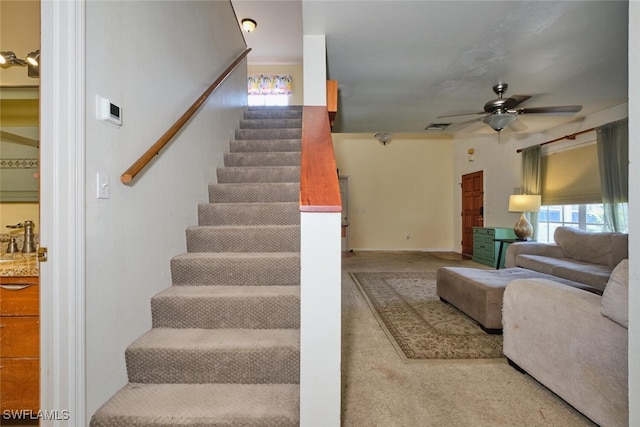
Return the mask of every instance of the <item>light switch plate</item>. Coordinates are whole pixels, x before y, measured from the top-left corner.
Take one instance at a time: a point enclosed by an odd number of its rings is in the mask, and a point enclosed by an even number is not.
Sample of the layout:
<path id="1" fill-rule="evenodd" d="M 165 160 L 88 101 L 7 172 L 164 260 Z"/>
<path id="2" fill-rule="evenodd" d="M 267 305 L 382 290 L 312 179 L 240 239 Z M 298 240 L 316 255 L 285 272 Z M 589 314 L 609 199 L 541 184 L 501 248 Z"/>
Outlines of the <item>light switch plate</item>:
<path id="1" fill-rule="evenodd" d="M 96 197 L 99 199 L 109 199 L 110 195 L 110 189 L 109 176 L 101 173 L 97 173 L 96 176 L 97 180 L 96 184 L 97 192 Z"/>

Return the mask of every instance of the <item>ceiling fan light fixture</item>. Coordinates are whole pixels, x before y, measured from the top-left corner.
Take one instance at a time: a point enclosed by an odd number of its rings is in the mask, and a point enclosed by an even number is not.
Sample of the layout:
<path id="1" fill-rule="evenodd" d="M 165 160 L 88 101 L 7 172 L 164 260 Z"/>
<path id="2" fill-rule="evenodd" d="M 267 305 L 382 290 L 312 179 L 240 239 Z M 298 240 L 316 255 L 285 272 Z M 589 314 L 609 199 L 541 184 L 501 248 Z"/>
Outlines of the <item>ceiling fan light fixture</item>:
<path id="1" fill-rule="evenodd" d="M 483 122 L 489 125 L 493 129 L 498 132 L 502 130 L 507 126 L 515 121 L 517 117 L 516 114 L 511 113 L 507 112 L 497 111 L 492 114 L 484 118 Z"/>
<path id="2" fill-rule="evenodd" d="M 257 22 L 252 19 L 246 18 L 241 20 L 241 24 L 243 28 L 247 33 L 252 33 L 250 32 L 254 31 L 257 26 Z"/>

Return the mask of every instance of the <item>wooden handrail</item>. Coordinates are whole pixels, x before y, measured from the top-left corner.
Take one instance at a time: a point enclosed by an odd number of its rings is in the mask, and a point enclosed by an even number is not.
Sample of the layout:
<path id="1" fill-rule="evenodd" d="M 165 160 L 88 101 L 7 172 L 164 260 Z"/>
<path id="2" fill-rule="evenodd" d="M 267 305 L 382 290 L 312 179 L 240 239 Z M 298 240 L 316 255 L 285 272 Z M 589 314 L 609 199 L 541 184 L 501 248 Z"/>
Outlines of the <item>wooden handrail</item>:
<path id="1" fill-rule="evenodd" d="M 303 111 L 300 189 L 300 212 L 341 212 L 342 208 L 339 185 L 327 108 L 320 106 L 304 106 Z"/>
<path id="2" fill-rule="evenodd" d="M 194 103 L 152 146 L 121 175 L 120 179 L 123 184 L 129 184 L 135 177 L 164 147 L 180 130 L 206 100 L 209 96 L 228 76 L 247 55 L 252 49 L 248 48 L 240 54 Z"/>

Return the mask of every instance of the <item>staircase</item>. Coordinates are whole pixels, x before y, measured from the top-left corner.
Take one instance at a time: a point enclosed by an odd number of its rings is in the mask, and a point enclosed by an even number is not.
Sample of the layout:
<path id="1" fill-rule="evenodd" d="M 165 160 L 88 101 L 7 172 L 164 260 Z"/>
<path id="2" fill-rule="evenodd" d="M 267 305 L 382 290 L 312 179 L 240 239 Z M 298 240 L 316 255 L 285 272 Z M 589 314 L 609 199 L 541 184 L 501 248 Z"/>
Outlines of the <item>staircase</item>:
<path id="1" fill-rule="evenodd" d="M 300 107 L 276 108 L 252 108 L 247 110 L 224 158 L 224 167 L 217 169 L 218 184 L 209 185 L 209 202 L 198 205 L 198 225 L 186 229 L 187 252 L 171 259 L 172 286 L 151 299 L 152 328 L 128 347 L 125 354 L 129 383 L 121 389 L 93 415 L 90 425 L 94 427 L 179 426 L 299 426 L 300 233 L 299 188 L 302 111 Z"/>

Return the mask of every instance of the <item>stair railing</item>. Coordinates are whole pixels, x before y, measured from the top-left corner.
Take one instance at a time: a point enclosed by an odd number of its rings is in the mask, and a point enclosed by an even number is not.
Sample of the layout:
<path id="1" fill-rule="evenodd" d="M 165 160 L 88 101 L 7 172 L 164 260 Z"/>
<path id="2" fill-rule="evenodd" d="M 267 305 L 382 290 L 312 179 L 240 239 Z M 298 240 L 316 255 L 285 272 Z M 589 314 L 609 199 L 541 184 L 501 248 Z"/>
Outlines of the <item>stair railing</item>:
<path id="1" fill-rule="evenodd" d="M 137 174 L 143 170 L 147 165 L 171 140 L 182 128 L 208 98 L 222 83 L 240 63 L 252 49 L 248 48 L 240 54 L 206 90 L 166 132 L 141 156 L 121 175 L 120 179 L 123 184 L 130 184 Z"/>
<path id="2" fill-rule="evenodd" d="M 300 190 L 301 269 L 300 278 L 301 283 L 300 372 L 300 425 L 340 426 L 341 371 L 341 212 L 342 208 L 338 177 L 330 128 L 328 111 L 326 107 L 304 106 L 303 114 Z"/>

